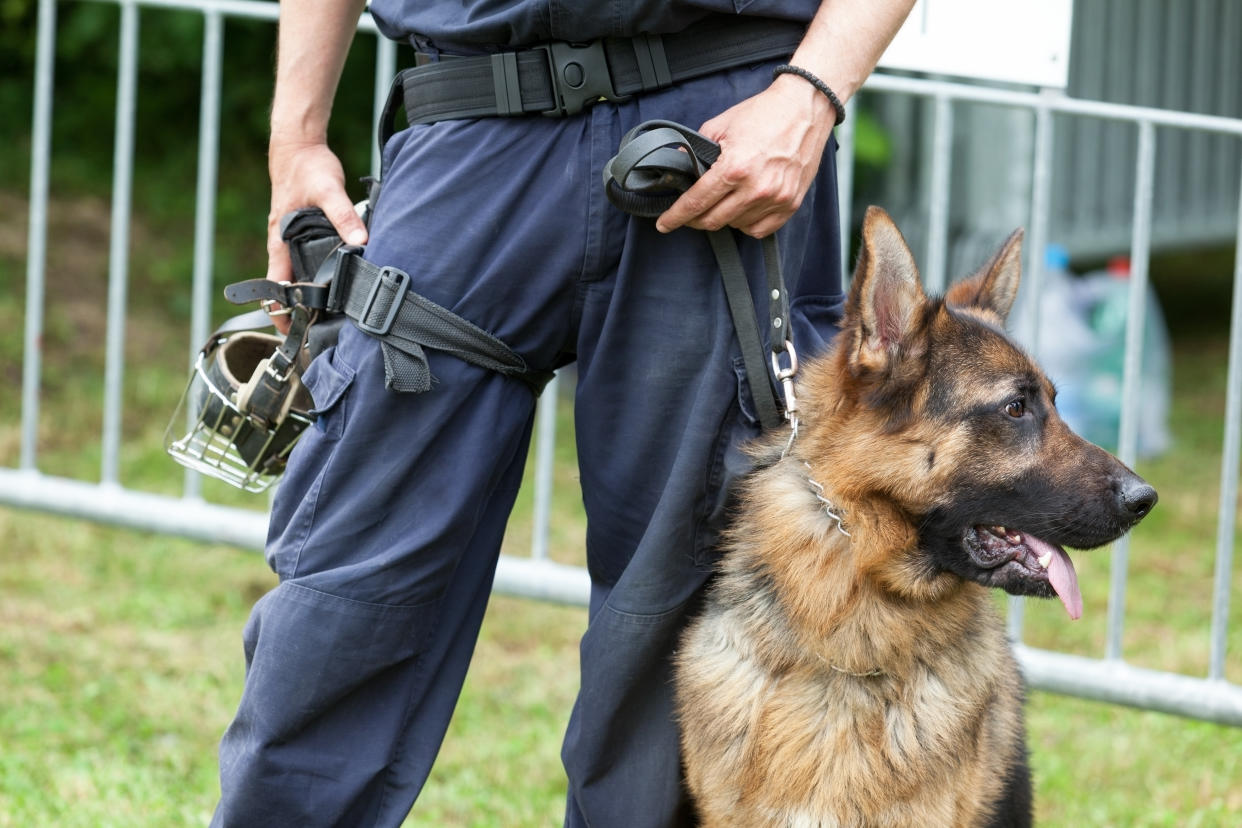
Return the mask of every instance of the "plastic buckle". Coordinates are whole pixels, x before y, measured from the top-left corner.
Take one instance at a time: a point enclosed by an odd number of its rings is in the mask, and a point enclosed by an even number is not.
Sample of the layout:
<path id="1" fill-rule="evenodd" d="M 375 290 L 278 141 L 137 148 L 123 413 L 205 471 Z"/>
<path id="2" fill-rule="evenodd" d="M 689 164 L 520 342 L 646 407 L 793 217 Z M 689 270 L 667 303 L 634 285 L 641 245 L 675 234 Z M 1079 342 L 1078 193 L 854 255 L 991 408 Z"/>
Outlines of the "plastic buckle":
<path id="1" fill-rule="evenodd" d="M 406 272 L 394 267 L 384 266 L 371 286 L 367 297 L 355 323 L 360 330 L 373 336 L 380 337 L 386 336 L 390 332 L 402 306 L 406 290 L 410 282 L 410 276 Z M 386 313 L 381 325 L 372 325 L 367 322 L 380 291 L 385 286 L 389 277 L 396 277 L 396 284 L 392 288 L 393 300 Z"/>
<path id="2" fill-rule="evenodd" d="M 556 42 L 535 46 L 546 53 L 553 89 L 554 107 L 543 112 L 546 116 L 557 117 L 572 115 L 582 111 L 586 106 L 602 99 L 618 102 L 629 100 L 630 96 L 618 96 L 613 87 L 602 40 L 597 40 L 584 44 Z"/>
<path id="3" fill-rule="evenodd" d="M 349 257 L 362 254 L 364 248 L 360 246 L 341 244 L 332 251 L 319 267 L 314 277 L 314 284 L 328 287 L 328 294 L 323 309 L 331 313 L 338 313 L 342 311 L 349 286 L 349 274 L 345 271 Z"/>

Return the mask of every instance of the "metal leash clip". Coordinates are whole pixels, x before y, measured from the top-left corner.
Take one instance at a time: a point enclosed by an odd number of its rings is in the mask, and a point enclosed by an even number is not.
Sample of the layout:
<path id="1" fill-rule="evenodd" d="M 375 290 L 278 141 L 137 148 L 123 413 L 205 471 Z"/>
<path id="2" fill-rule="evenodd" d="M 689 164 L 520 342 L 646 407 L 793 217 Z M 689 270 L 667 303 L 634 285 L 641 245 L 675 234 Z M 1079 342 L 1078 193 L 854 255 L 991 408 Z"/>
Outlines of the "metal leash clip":
<path id="1" fill-rule="evenodd" d="M 795 394 L 793 380 L 798 371 L 798 360 L 796 351 L 791 340 L 786 340 L 784 344 L 789 360 L 789 368 L 782 368 L 780 364 L 780 354 L 774 351 L 771 355 L 772 367 L 777 381 L 781 382 L 785 414 L 785 418 L 796 426 L 797 418 L 797 402 Z"/>

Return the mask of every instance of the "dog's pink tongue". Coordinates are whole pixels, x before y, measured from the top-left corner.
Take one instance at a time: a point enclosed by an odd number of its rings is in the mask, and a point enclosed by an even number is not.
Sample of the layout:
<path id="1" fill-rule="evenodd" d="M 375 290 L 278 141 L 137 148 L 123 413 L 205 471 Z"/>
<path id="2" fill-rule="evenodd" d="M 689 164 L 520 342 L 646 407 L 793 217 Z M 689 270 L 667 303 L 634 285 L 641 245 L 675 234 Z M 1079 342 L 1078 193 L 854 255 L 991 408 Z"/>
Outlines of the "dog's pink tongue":
<path id="1" fill-rule="evenodd" d="M 1072 561 L 1062 548 L 1027 534 L 1025 541 L 1039 558 L 1043 558 L 1050 552 L 1052 556 L 1046 568 L 1049 576 L 1049 581 L 1072 619 L 1077 620 L 1082 616 L 1083 603 L 1077 580 L 1077 576 Z"/>

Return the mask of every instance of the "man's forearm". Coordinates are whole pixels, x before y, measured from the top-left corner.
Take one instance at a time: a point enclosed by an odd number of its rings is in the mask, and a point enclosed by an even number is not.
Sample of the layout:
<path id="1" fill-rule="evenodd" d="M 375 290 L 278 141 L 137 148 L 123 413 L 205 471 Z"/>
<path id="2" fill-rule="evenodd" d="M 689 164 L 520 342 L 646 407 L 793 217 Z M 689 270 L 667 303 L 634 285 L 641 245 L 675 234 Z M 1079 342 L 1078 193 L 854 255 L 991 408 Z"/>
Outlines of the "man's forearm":
<path id="1" fill-rule="evenodd" d="M 867 78 L 908 15 L 916 0 L 824 0 L 809 27 L 806 35 L 790 61 L 825 81 L 842 102 L 848 101 Z"/>
<path id="2" fill-rule="evenodd" d="M 324 143 L 334 97 L 348 51 L 366 0 L 281 0 L 276 80 L 271 117 L 272 143 Z"/>

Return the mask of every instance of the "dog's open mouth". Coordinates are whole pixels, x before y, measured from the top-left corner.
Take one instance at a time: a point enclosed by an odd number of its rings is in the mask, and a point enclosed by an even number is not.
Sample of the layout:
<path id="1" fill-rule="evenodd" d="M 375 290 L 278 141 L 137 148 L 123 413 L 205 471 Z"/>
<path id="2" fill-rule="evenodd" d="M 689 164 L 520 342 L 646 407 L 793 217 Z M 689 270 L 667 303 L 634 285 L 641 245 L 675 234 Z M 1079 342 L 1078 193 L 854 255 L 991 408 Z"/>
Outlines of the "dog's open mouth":
<path id="1" fill-rule="evenodd" d="M 1069 556 L 1060 546 L 1026 533 L 1005 527 L 1004 526 L 974 526 L 967 532 L 964 545 L 973 562 L 987 573 L 981 581 L 1015 594 L 1040 595 L 1050 598 L 1053 591 L 1061 601 L 1070 617 L 1076 620 L 1081 617 L 1083 605 L 1074 566 Z"/>

